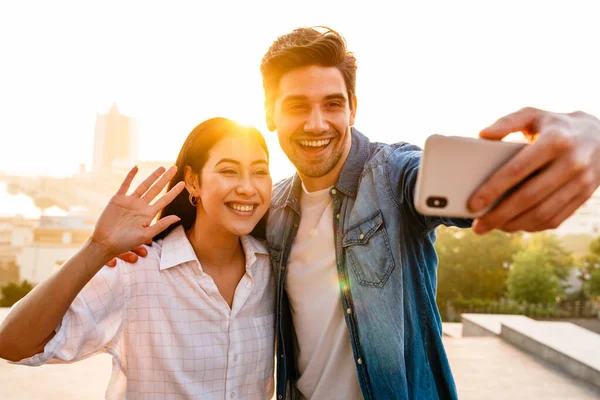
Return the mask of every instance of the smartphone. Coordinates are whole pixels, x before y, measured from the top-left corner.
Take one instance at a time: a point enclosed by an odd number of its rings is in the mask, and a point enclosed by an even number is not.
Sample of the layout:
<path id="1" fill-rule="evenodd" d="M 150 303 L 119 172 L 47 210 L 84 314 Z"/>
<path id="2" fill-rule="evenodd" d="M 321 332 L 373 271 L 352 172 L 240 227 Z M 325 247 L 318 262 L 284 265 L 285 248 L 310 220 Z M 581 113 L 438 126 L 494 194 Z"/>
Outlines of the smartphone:
<path id="1" fill-rule="evenodd" d="M 527 145 L 526 143 L 506 142 L 455 136 L 433 135 L 426 140 L 418 171 L 415 196 L 415 207 L 419 213 L 429 216 L 441 216 L 463 218 L 476 218 L 493 208 L 495 203 L 476 213 L 472 213 L 467 206 L 468 201 L 477 188 L 501 166 Z M 509 195 L 510 191 L 503 196 Z"/>

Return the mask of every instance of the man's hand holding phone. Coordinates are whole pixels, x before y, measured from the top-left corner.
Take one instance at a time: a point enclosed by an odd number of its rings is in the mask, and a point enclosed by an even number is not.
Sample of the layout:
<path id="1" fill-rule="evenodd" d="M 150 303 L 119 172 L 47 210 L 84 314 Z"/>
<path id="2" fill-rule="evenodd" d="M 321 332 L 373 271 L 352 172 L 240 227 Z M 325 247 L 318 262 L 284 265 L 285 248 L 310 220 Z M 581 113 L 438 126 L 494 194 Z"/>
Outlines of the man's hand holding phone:
<path id="1" fill-rule="evenodd" d="M 484 209 L 495 202 L 508 190 L 518 185 L 536 171 L 535 176 L 528 180 L 488 212 L 474 221 L 473 230 L 481 235 L 495 228 L 508 232 L 513 232 L 521 230 L 530 232 L 556 228 L 590 198 L 600 184 L 600 121 L 595 117 L 582 112 L 563 114 L 549 112 L 532 108 L 525 108 L 502 118 L 480 132 L 481 139 L 501 140 L 509 134 L 515 132 L 522 132 L 532 143 L 514 156 L 487 179 L 473 194 L 468 203 L 470 209 L 474 212 Z"/>

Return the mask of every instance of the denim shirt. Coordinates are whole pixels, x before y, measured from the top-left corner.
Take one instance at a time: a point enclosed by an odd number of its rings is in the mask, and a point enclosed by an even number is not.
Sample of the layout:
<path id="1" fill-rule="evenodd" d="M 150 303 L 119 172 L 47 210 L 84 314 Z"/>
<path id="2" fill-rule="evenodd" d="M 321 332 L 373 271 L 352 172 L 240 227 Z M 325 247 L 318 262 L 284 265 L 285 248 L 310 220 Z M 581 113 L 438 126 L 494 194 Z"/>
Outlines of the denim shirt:
<path id="1" fill-rule="evenodd" d="M 456 389 L 442 341 L 441 319 L 436 304 L 436 272 L 438 260 L 434 249 L 435 229 L 439 224 L 469 227 L 471 220 L 424 217 L 415 210 L 413 202 L 416 179 L 421 151 L 418 147 L 405 143 L 387 144 L 373 143 L 356 129 L 352 129 L 352 146 L 338 181 L 330 191 L 334 206 L 333 229 L 342 308 L 349 333 L 360 386 L 365 399 L 457 399 Z M 267 240 L 277 283 L 277 399 L 294 399 L 299 396 L 293 384 L 299 377 L 294 351 L 295 335 L 285 284 L 289 255 L 301 219 L 300 204 L 301 182 L 297 174 L 275 185 L 267 226 Z M 319 301 L 308 298 L 304 301 Z"/>

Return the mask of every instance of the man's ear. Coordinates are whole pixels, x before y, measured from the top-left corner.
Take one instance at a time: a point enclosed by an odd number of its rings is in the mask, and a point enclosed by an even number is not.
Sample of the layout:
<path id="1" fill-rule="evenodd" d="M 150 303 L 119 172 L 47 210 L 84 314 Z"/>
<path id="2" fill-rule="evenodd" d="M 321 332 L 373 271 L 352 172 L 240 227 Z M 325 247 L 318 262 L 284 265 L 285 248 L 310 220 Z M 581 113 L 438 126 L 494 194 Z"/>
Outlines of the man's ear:
<path id="1" fill-rule="evenodd" d="M 267 127 L 269 130 L 271 132 L 275 131 L 275 125 L 272 119 L 268 116 L 267 115 L 266 121 Z"/>
<path id="2" fill-rule="evenodd" d="M 265 99 L 264 108 L 265 106 L 265 119 L 267 127 L 272 133 L 275 129 L 275 124 L 273 118 L 273 105 L 269 104 Z"/>
<path id="3" fill-rule="evenodd" d="M 189 193 L 198 197 L 199 187 L 198 175 L 192 170 L 190 166 L 185 166 L 184 175 L 185 186 Z"/>
<path id="4" fill-rule="evenodd" d="M 350 114 L 350 124 L 348 125 L 352 126 L 354 125 L 356 112 L 357 108 L 357 97 L 355 96 L 354 95 L 351 101 L 352 105 L 352 106 Z"/>

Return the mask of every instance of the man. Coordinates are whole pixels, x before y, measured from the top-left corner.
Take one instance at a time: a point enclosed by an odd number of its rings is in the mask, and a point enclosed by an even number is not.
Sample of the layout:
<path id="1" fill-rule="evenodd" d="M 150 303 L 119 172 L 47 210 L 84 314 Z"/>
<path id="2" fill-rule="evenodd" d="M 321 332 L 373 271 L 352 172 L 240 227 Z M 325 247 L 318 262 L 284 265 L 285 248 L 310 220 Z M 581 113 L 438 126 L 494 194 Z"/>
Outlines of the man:
<path id="1" fill-rule="evenodd" d="M 346 48 L 345 41 L 337 32 L 327 29 L 301 28 L 277 38 L 263 58 L 261 68 L 265 93 L 266 120 L 269 130 L 278 132 L 279 144 L 298 170 L 296 175 L 275 185 L 268 221 L 267 238 L 277 281 L 277 399 L 456 399 L 457 393 L 442 342 L 441 321 L 435 300 L 437 259 L 434 247 L 435 229 L 439 224 L 469 227 L 482 234 L 492 229 L 537 231 L 556 227 L 589 198 L 600 183 L 600 120 L 585 113 L 560 114 L 527 108 L 502 118 L 481 132 L 481 137 L 496 140 L 518 130 L 536 140 L 491 177 L 473 196 L 469 206 L 474 210 L 483 209 L 536 170 L 541 172 L 485 215 L 474 221 L 459 219 L 425 217 L 416 212 L 413 201 L 420 149 L 407 143 L 386 144 L 374 143 L 353 127 L 357 106 L 355 91 L 356 59 Z M 122 258 L 135 262 L 135 254 L 125 254 Z M 138 248 L 135 252 L 144 256 L 146 250 Z"/>
<path id="2" fill-rule="evenodd" d="M 458 396 L 442 342 L 441 321 L 435 302 L 437 257 L 434 249 L 435 229 L 439 224 L 470 227 L 470 220 L 423 217 L 415 211 L 413 200 L 420 149 L 407 143 L 385 144 L 371 143 L 367 137 L 352 127 L 357 109 L 355 90 L 356 59 L 346 48 L 344 39 L 333 30 L 302 28 L 277 38 L 263 58 L 261 68 L 265 93 L 266 120 L 269 129 L 277 132 L 281 147 L 298 171 L 296 175 L 275 185 L 268 223 L 267 238 L 277 279 L 277 398 L 352 399 L 453 399 Z M 520 230 L 535 231 L 556 227 L 590 197 L 600 182 L 600 121 L 582 112 L 566 115 L 525 108 L 501 119 L 480 133 L 483 138 L 498 140 L 510 133 L 520 131 L 538 140 L 521 152 L 486 182 L 471 199 L 470 207 L 476 211 L 495 201 L 500 195 L 538 169 L 540 173 L 485 216 L 474 221 L 473 228 L 478 234 L 497 228 L 509 232 Z"/>

